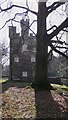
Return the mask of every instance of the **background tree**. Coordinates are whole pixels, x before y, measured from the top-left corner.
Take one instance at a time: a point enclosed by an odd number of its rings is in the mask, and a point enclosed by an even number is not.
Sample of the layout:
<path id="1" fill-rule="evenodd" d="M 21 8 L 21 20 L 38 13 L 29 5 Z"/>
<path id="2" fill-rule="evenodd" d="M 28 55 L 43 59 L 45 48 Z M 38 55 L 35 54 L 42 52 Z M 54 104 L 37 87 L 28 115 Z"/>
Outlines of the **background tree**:
<path id="1" fill-rule="evenodd" d="M 8 62 L 9 58 L 9 46 L 6 46 L 5 42 L 3 42 L 2 45 L 1 50 L 2 48 L 2 67 Z"/>
<path id="2" fill-rule="evenodd" d="M 29 9 L 28 5 L 26 4 L 27 7 L 24 7 L 16 5 L 10 4 L 10 6 L 6 8 L 4 8 L 0 7 L 1 14 L 3 12 L 5 12 L 11 10 L 13 8 L 18 8 L 27 10 L 23 13 L 16 13 L 12 19 L 10 19 L 7 21 L 6 22 L 2 28 L 6 25 L 7 22 L 11 21 L 12 23 L 12 21 L 19 22 L 15 20 L 16 16 L 19 15 L 24 14 L 25 12 L 25 16 L 28 12 L 30 12 L 37 16 L 37 37 L 36 35 L 37 39 L 37 49 L 36 64 L 36 78 L 33 84 L 33 86 L 35 86 L 45 89 L 51 88 L 50 83 L 48 81 L 48 58 L 50 53 L 52 53 L 52 51 L 54 51 L 60 54 L 66 58 L 68 59 L 68 57 L 66 53 L 68 48 L 67 47 L 68 44 L 64 41 L 62 41 L 60 37 L 60 40 L 59 37 L 57 35 L 62 31 L 68 32 L 67 28 L 68 26 L 68 17 L 65 18 L 63 22 L 58 25 L 60 26 L 56 26 L 55 24 L 48 29 L 47 28 L 47 19 L 50 14 L 59 7 L 63 5 L 64 4 L 66 3 L 62 2 L 55 2 L 50 5 L 47 6 L 47 2 L 49 1 L 45 2 L 38 2 L 38 13 L 34 11 Z M 52 47 L 51 48 L 50 52 L 48 53 L 48 46 Z M 66 49 L 62 52 L 61 50 L 57 49 L 58 48 L 63 49 L 61 48 Z M 56 37 L 56 40 L 53 40 L 54 37 Z M 31 25 L 29 28 L 30 30 Z M 63 45 L 64 43 L 64 47 Z"/>
<path id="3" fill-rule="evenodd" d="M 9 57 L 9 53 L 10 55 L 9 49 L 9 45 L 8 47 L 4 41 L 1 46 L 2 54 L 2 59 L 1 57 L 2 63 L 1 62 L 2 67 L 2 71 L 1 69 L 2 75 L 2 77 L 7 76 L 8 76 L 9 71 L 8 67 L 9 69 L 9 60 L 10 62 Z"/>

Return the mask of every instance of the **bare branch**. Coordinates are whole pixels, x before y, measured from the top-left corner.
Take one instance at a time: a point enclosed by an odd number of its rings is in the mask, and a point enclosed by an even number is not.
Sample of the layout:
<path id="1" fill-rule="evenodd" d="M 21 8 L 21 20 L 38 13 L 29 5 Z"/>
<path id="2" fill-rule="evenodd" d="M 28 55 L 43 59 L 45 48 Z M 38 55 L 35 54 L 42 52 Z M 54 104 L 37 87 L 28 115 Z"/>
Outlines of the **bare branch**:
<path id="1" fill-rule="evenodd" d="M 63 31 L 68 32 L 68 30 L 67 29 L 63 29 Z"/>
<path id="2" fill-rule="evenodd" d="M 4 0 L 5 1 L 1 2 L 1 5 L 7 1 L 8 0 Z"/>
<path id="3" fill-rule="evenodd" d="M 31 23 L 30 27 L 24 24 L 22 25 L 25 25 L 27 27 L 23 35 L 23 38 L 27 29 L 28 29 L 36 36 L 35 32 L 30 28 L 33 23 L 37 21 L 35 20 Z M 21 22 L 13 19 L 12 21 L 19 23 Z"/>
<path id="4" fill-rule="evenodd" d="M 60 36 L 59 39 L 60 40 L 61 40 L 63 35 L 64 35 L 64 31 L 63 31 Z"/>
<path id="5" fill-rule="evenodd" d="M 25 25 L 27 27 L 24 32 L 23 35 L 24 36 L 27 30 L 28 29 L 33 32 L 34 35 L 36 36 L 35 32 L 30 28 L 33 24 L 33 23 L 37 21 L 38 20 L 34 20 L 28 27 L 26 24 L 22 24 Z"/>
<path id="6" fill-rule="evenodd" d="M 51 49 L 65 57 L 67 60 L 68 58 L 68 56 L 62 52 L 56 49 L 56 47 L 54 47 L 51 43 L 50 47 L 53 48 Z"/>
<path id="7" fill-rule="evenodd" d="M 50 40 L 55 36 L 62 30 L 64 30 L 62 29 L 68 27 L 68 19 L 67 17 L 63 23 L 60 24 L 62 25 L 60 25 L 55 29 L 57 30 L 55 30 L 50 34 L 48 36 L 49 40 Z"/>
<path id="8" fill-rule="evenodd" d="M 59 41 L 61 40 L 55 41 L 57 40 L 52 40 L 51 43 L 57 43 L 63 45 L 63 44 L 68 45 L 68 43 L 67 43 L 64 41 Z"/>
<path id="9" fill-rule="evenodd" d="M 60 6 L 66 3 L 62 2 L 54 2 L 51 6 L 47 7 L 48 11 L 47 17 L 52 11 L 53 13 L 53 9 L 54 10 Z"/>
<path id="10" fill-rule="evenodd" d="M 2 63 L 3 67 L 8 61 L 9 59 L 10 61 L 10 57 L 9 57 L 3 62 Z"/>
<path id="11" fill-rule="evenodd" d="M 47 32 L 55 28 L 57 28 L 56 24 L 55 26 L 54 24 L 52 27 L 47 30 Z"/>
<path id="12" fill-rule="evenodd" d="M 15 20 L 15 18 L 17 15 L 22 15 L 27 12 L 23 12 L 23 13 L 16 13 L 13 18 L 6 21 L 5 24 L 0 28 L 0 30 L 3 29 L 8 22 L 10 22 L 10 21 L 12 22 L 12 21 L 20 23 L 19 21 Z M 24 35 L 27 29 L 30 29 L 30 31 L 32 31 L 33 33 L 36 36 L 35 32 L 30 27 L 32 26 L 34 22 L 36 22 L 37 20 L 35 20 L 31 24 L 30 26 L 27 26 L 28 28 L 26 28 L 26 30 L 24 31 Z M 26 25 L 25 26 L 26 26 Z"/>
<path id="13" fill-rule="evenodd" d="M 68 47 L 62 47 L 64 46 L 60 47 L 62 46 L 56 46 L 56 48 L 67 49 L 68 49 Z"/>
<path id="14" fill-rule="evenodd" d="M 29 0 L 26 0 L 26 5 L 29 10 L 28 1 Z"/>
<path id="15" fill-rule="evenodd" d="M 13 18 L 8 20 L 7 20 L 4 25 L 0 28 L 0 30 L 4 28 L 8 22 L 13 21 L 15 19 Z"/>
<path id="16" fill-rule="evenodd" d="M 51 43 L 58 43 L 62 45 L 62 44 L 65 42 L 61 41 L 52 40 Z"/>
<path id="17" fill-rule="evenodd" d="M 35 15 L 37 15 L 37 12 L 34 11 L 22 6 L 15 5 L 11 5 L 10 7 L 3 9 L 0 7 L 1 12 L 6 11 L 7 11 L 13 8 L 13 7 L 20 8 L 24 9 L 34 14 Z"/>
<path id="18" fill-rule="evenodd" d="M 48 54 L 48 58 L 50 55 L 50 60 L 49 58 L 48 63 L 52 60 L 53 52 L 52 54 L 52 49 L 51 49 Z"/>
<path id="19" fill-rule="evenodd" d="M 52 49 L 51 49 L 48 54 L 48 57 L 52 51 Z"/>

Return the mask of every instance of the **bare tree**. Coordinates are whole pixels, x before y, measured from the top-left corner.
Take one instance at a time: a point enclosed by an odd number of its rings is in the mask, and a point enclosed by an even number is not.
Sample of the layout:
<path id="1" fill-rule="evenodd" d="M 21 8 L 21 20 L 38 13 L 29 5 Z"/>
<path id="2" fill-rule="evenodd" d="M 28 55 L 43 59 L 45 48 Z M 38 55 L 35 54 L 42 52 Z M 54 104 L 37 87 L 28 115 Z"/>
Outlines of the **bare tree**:
<path id="1" fill-rule="evenodd" d="M 2 54 L 1 43 L 0 46 L 0 78 L 2 78 Z"/>
<path id="2" fill-rule="evenodd" d="M 23 13 L 19 13 L 15 14 L 15 16 L 11 19 L 10 19 L 7 21 L 6 22 L 4 25 L 2 28 L 7 24 L 7 22 L 12 21 L 18 22 L 19 21 L 15 20 L 16 16 L 19 15 L 25 14 L 25 15 L 29 12 L 30 12 L 35 15 L 37 16 L 37 37 L 36 35 L 37 39 L 37 49 L 36 64 L 36 78 L 33 84 L 34 87 L 39 87 L 44 89 L 48 89 L 51 88 L 50 83 L 48 81 L 48 58 L 50 53 L 52 53 L 52 51 L 54 51 L 58 53 L 68 59 L 68 57 L 66 53 L 68 49 L 67 45 L 68 47 L 68 44 L 66 42 L 61 40 L 61 36 L 60 39 L 56 36 L 62 31 L 68 32 L 67 28 L 68 26 L 68 17 L 66 17 L 64 21 L 62 23 L 61 22 L 59 26 L 56 26 L 55 23 L 52 27 L 51 25 L 51 28 L 47 29 L 46 24 L 47 24 L 46 21 L 49 15 L 55 10 L 64 4 L 66 3 L 62 2 L 55 2 L 52 4 L 48 6 L 47 7 L 47 2 L 38 2 L 38 13 L 34 11 L 29 9 L 28 4 L 27 7 L 20 6 L 16 5 L 12 5 L 12 3 L 9 7 L 5 8 L 0 7 L 0 13 L 9 11 L 10 10 L 13 8 L 18 8 L 27 10 Z M 51 48 L 50 52 L 48 53 L 48 46 L 52 47 Z M 63 53 L 60 49 L 64 49 L 66 50 Z M 53 40 L 54 37 L 56 37 L 56 40 Z M 51 29 L 52 31 L 49 34 L 49 32 Z M 64 47 L 63 45 L 64 43 Z M 59 49 L 57 48 L 61 48 Z M 30 27 L 29 28 L 30 30 Z"/>
<path id="3" fill-rule="evenodd" d="M 55 43 L 55 41 L 52 41 L 52 39 L 55 35 L 56 37 L 58 33 L 65 28 L 67 28 L 68 26 L 68 18 L 67 18 L 62 22 L 64 23 L 62 23 L 57 27 L 56 25 L 52 26 L 49 30 L 47 30 L 46 25 L 46 19 L 51 12 L 53 12 L 54 9 L 55 11 L 55 9 L 65 3 L 62 3 L 56 2 L 51 5 L 52 6 L 47 7 L 46 5 L 47 4 L 43 2 L 39 2 L 38 5 L 39 5 L 38 8 L 38 17 L 37 21 L 38 19 L 37 24 L 37 57 L 36 61 L 37 59 L 36 64 L 36 77 L 35 86 L 37 86 L 41 88 L 41 86 L 44 90 L 45 89 L 51 88 L 50 83 L 48 81 L 48 46 L 52 47 L 51 48 L 51 49 L 67 58 L 68 60 L 68 56 L 64 53 L 57 49 L 57 46 L 58 48 L 60 43 L 62 46 L 63 42 L 58 40 L 56 42 L 59 44 L 55 46 L 54 47 L 53 42 Z M 53 28 L 55 27 L 56 29 L 54 31 L 49 34 L 46 32 Z M 62 47 L 64 46 L 60 47 L 60 48 L 64 48 Z M 67 50 L 67 46 L 65 49 Z"/>
<path id="4" fill-rule="evenodd" d="M 2 45 L 1 50 L 2 48 L 2 69 L 3 67 L 7 62 L 9 59 L 9 46 L 6 46 L 5 42 L 3 42 Z"/>

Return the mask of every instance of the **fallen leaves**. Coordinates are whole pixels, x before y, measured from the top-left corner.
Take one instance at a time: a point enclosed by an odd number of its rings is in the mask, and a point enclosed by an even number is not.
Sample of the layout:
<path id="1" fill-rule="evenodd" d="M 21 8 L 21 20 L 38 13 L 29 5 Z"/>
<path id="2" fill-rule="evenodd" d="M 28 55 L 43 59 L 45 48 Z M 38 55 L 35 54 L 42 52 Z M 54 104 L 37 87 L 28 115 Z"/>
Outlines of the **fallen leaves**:
<path id="1" fill-rule="evenodd" d="M 37 117 L 42 118 L 40 117 L 45 118 L 43 117 L 48 118 L 54 118 L 52 117 L 56 118 L 56 117 L 60 118 L 64 118 L 65 117 L 66 119 L 67 115 L 68 103 L 67 104 L 68 97 L 62 96 L 57 93 L 58 92 L 52 91 L 51 90 L 51 94 L 49 91 L 43 91 L 37 92 L 39 91 L 34 91 L 34 89 L 26 88 L 28 87 L 20 88 L 14 87 L 10 87 L 9 89 L 5 91 L 2 95 L 2 107 L 1 105 L 2 111 L 1 109 L 2 113 L 2 118 L 33 118 Z"/>
<path id="2" fill-rule="evenodd" d="M 13 118 L 17 118 L 15 117 L 19 118 L 17 117 L 25 118 L 33 116 L 31 110 L 35 105 L 34 106 L 35 103 L 33 91 L 32 90 L 32 94 L 31 95 L 31 90 L 30 89 L 20 88 L 21 89 L 14 87 L 10 87 L 8 91 L 4 92 L 2 102 L 2 109 L 3 113 L 2 111 L 2 116 L 6 118 L 11 116 Z M 31 98 L 32 96 L 32 100 Z"/>

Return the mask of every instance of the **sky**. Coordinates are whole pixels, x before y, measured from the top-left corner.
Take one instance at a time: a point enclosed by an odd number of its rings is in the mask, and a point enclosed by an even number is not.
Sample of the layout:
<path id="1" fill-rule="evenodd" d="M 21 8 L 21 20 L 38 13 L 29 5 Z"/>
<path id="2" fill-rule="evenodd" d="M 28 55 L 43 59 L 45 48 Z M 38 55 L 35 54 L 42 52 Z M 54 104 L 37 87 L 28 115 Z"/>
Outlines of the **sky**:
<path id="1" fill-rule="evenodd" d="M 8 19 L 10 19 L 14 17 L 15 13 L 21 13 L 24 11 L 22 9 L 12 8 L 14 9 L 7 11 L 9 12 L 4 12 L 1 14 L 0 12 L 0 29 L 1 27 L 2 29 L 0 31 L 0 41 L 1 45 L 3 43 L 5 43 L 6 47 L 9 46 L 10 42 L 9 35 L 9 26 L 13 25 L 10 23 L 12 22 L 8 22 L 5 26 L 4 28 L 3 26 L 3 29 L 2 27 Z M 18 0 L 20 1 L 16 0 L 0 0 L 0 4 L 2 8 L 3 10 L 3 8 L 7 8 L 7 5 L 9 7 L 11 1 L 11 5 L 12 4 L 23 6 L 26 6 L 26 2 L 25 1 L 27 0 Z M 38 11 L 37 7 L 37 3 L 36 0 L 34 1 L 36 2 L 33 2 L 30 0 L 31 2 L 28 3 L 30 9 L 36 11 Z M 30 19 L 30 24 L 35 18 L 37 21 L 37 17 L 36 16 L 31 14 L 32 13 L 29 13 Z M 20 24 L 19 23 L 15 23 L 14 21 L 13 26 L 16 26 L 17 30 L 17 32 L 20 32 Z M 36 24 L 36 22 L 32 27 L 33 30 L 36 34 L 36 28 L 37 30 Z M 23 18 L 21 16 L 17 16 L 16 20 L 20 20 Z M 7 64 L 9 64 L 9 60 L 8 60 Z M 1 54 L 0 57 L 1 59 Z"/>
<path id="2" fill-rule="evenodd" d="M 51 25 L 49 24 L 54 25 L 55 22 L 57 26 L 61 24 L 60 23 L 65 19 L 66 14 L 63 12 L 63 14 L 61 17 L 60 15 L 62 12 L 60 8 L 60 6 L 55 13 L 55 10 L 52 15 L 51 13 L 47 19 L 48 23 L 47 24 L 47 28 L 51 27 L 49 26 Z M 10 20 L 13 16 L 14 18 L 15 13 L 20 12 L 20 13 L 24 10 L 20 9 L 14 8 L 8 11 L 9 12 L 4 12 L 1 14 L 0 15 L 0 29 L 10 17 Z M 11 24 L 11 22 L 9 22 L 9 24 L 8 22 L 4 28 L 0 30 L 0 42 L 1 44 L 4 40 L 5 42 L 8 47 L 10 41 L 9 38 L 9 27 Z M 26 0 L 18 0 L 20 1 L 16 0 L 0 0 L 0 3 L 2 8 L 6 8 L 8 6 L 9 8 L 11 2 L 12 5 L 13 4 L 22 6 L 26 6 Z M 39 0 L 28 0 L 29 9 L 36 11 L 38 11 L 38 6 L 37 1 Z M 30 24 L 33 20 L 37 20 L 37 18 L 34 14 L 33 16 L 32 13 L 29 13 L 30 20 Z M 31 28 L 36 34 L 37 31 L 37 27 L 36 23 L 34 23 Z M 17 32 L 20 32 L 20 24 L 18 24 L 14 22 L 13 25 L 17 27 Z M 49 5 L 58 0 L 48 0 L 48 3 Z M 19 20 L 23 18 L 20 16 L 18 16 L 17 15 L 16 20 Z"/>
<path id="3" fill-rule="evenodd" d="M 22 12 L 22 9 L 14 9 L 14 8 L 8 12 L 0 14 L 0 28 L 5 24 L 6 21 L 8 20 L 9 18 L 12 18 L 16 12 Z M 6 43 L 9 43 L 9 37 L 8 36 L 9 36 L 9 32 L 8 32 L 8 26 L 10 26 L 11 24 L 10 22 L 6 24 L 6 26 L 3 29 L 0 30 L 0 43 L 2 43 L 2 41 L 6 41 Z M 16 5 L 15 5 L 26 6 L 25 2 L 26 0 L 19 0 L 19 2 L 17 0 L 8 0 L 9 2 L 11 2 Z M 30 9 L 37 11 L 37 3 L 36 0 L 35 0 L 35 2 L 29 2 L 29 7 Z M 29 15 L 30 16 L 30 23 L 33 21 L 33 17 L 34 19 L 37 19 L 37 17 L 35 15 L 32 15 L 30 12 Z M 17 32 L 20 32 L 20 31 L 18 31 L 20 28 L 19 28 L 20 25 L 16 23 L 13 23 L 14 26 L 17 26 Z M 6 8 L 7 7 L 6 2 L 5 2 L 2 4 L 2 8 Z M 34 29 L 35 32 L 36 32 L 36 27 L 34 27 L 35 25 L 32 26 L 32 29 Z M 17 19 L 21 19 L 20 15 L 19 17 L 17 17 Z M 2 3 L 1 0 L 0 0 L 0 5 Z M 9 6 L 9 3 L 8 6 Z M 5 0 L 4 0 L 5 1 Z M 29 1 L 29 0 L 28 0 Z M 30 0 L 31 1 L 31 0 Z"/>
<path id="4" fill-rule="evenodd" d="M 50 28 L 50 25 L 54 25 L 55 22 L 57 26 L 61 24 L 59 23 L 62 23 L 64 20 L 66 16 L 66 12 L 65 14 L 64 11 L 62 16 L 60 15 L 62 12 L 60 7 L 56 10 L 58 11 L 53 11 L 53 14 L 50 14 L 47 19 L 48 23 L 47 21 L 47 28 Z M 12 9 L 7 12 L 0 13 L 0 28 L 4 25 L 7 20 L 13 18 L 15 14 L 15 13 L 19 12 L 20 13 L 24 11 L 22 9 L 14 8 Z M 5 42 L 6 46 L 9 46 L 10 41 L 9 36 L 9 26 L 11 26 L 11 22 L 8 22 L 3 29 L 0 30 L 0 43 L 1 43 Z M 10 2 L 12 4 L 23 6 L 26 6 L 26 0 L 18 0 L 20 1 L 16 0 L 0 0 L 0 4 L 2 8 L 6 8 L 10 6 Z M 39 0 L 28 0 L 29 9 L 33 10 L 37 12 L 38 12 L 38 5 L 37 1 Z M 30 24 L 33 20 L 37 20 L 37 17 L 31 13 L 28 14 L 30 18 Z M 31 28 L 36 34 L 37 32 L 37 25 L 38 24 L 34 23 Z M 14 22 L 13 25 L 14 26 L 16 26 L 17 30 L 17 32 L 20 32 L 20 24 L 18 24 Z M 56 0 L 48 0 L 48 4 L 46 5 L 50 5 L 54 2 L 58 0 Z M 16 19 L 16 20 L 20 20 L 23 18 L 21 16 L 17 16 Z M 63 35 L 63 40 L 67 39 L 66 38 L 66 35 Z M 55 57 L 56 56 L 58 55 L 54 53 Z M 65 9 L 64 7 L 63 9 Z M 51 30 L 50 32 L 52 32 Z M 67 13 L 68 15 L 68 12 Z M 60 35 L 59 36 L 60 38 Z M 49 49 L 50 51 L 50 48 Z"/>

